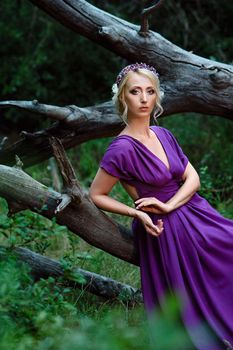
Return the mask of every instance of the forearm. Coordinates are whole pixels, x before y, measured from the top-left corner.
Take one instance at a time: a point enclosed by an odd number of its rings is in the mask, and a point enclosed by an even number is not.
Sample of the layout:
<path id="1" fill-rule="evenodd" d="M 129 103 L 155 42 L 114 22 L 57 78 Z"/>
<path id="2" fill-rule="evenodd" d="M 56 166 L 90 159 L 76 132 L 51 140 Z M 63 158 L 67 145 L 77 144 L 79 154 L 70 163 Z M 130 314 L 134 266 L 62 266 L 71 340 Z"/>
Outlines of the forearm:
<path id="1" fill-rule="evenodd" d="M 200 187 L 200 183 L 199 178 L 198 176 L 191 176 L 193 177 L 188 177 L 183 184 L 176 193 L 176 194 L 167 201 L 167 204 L 169 204 L 172 206 L 173 210 L 180 207 L 181 206 L 189 201 L 196 192 L 197 191 L 198 191 Z"/>
<path id="2" fill-rule="evenodd" d="M 137 216 L 137 210 L 110 197 L 111 196 L 100 194 L 102 195 L 97 195 L 91 196 L 91 198 L 97 207 L 103 210 L 110 212 L 128 216 L 135 217 Z"/>

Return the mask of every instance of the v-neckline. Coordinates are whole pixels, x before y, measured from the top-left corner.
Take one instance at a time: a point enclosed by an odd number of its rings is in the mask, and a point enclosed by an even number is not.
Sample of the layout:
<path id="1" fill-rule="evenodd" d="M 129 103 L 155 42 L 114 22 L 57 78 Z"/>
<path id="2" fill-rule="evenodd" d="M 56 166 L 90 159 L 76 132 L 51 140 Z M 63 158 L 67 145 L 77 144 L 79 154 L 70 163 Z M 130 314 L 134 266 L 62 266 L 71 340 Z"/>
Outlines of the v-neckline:
<path id="1" fill-rule="evenodd" d="M 115 137 L 117 138 L 124 136 L 122 137 L 128 137 L 134 140 L 142 146 L 151 154 L 158 160 L 159 160 L 161 164 L 165 167 L 168 172 L 171 172 L 171 166 L 168 155 L 164 146 L 160 138 L 154 128 L 151 127 L 148 128 L 153 131 L 161 145 L 161 146 L 163 149 L 167 159 L 167 162 L 169 166 L 169 169 L 167 166 L 160 158 L 156 155 L 145 145 L 142 142 L 135 138 L 129 135 L 125 134 L 119 135 Z"/>

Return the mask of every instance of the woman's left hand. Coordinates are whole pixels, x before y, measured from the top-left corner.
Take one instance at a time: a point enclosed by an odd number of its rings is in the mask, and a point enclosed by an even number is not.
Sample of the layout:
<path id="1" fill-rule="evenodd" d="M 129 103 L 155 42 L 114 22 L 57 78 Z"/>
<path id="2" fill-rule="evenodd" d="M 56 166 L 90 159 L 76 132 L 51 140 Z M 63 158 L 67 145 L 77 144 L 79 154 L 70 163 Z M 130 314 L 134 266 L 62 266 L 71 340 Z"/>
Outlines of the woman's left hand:
<path id="1" fill-rule="evenodd" d="M 167 203 L 164 203 L 154 197 L 147 197 L 145 198 L 141 198 L 135 201 L 136 209 L 140 209 L 146 212 L 151 212 L 157 214 L 166 214 L 172 211 L 173 209 L 172 205 Z"/>

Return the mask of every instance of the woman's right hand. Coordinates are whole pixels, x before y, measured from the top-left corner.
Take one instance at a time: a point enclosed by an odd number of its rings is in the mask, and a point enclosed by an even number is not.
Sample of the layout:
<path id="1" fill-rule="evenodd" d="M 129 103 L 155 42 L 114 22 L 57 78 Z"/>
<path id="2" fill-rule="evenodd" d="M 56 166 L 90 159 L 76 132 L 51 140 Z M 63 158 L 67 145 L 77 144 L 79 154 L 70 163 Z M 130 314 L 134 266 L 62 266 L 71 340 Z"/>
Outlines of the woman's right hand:
<path id="1" fill-rule="evenodd" d="M 157 225 L 155 225 L 150 217 L 147 213 L 141 211 L 137 211 L 136 218 L 140 220 L 142 223 L 146 231 L 150 234 L 154 236 L 159 236 L 163 231 L 164 230 L 162 218 L 157 220 Z"/>

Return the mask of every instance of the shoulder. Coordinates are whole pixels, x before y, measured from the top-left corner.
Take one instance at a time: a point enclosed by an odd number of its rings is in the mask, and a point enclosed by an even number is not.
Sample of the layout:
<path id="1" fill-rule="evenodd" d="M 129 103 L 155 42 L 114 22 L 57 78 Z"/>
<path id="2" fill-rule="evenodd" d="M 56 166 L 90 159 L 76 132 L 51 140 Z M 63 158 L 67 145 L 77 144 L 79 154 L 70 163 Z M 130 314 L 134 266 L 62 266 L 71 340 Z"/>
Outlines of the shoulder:
<path id="1" fill-rule="evenodd" d="M 164 127 L 160 126 L 151 126 L 151 127 L 155 132 L 157 131 L 168 136 L 169 137 L 175 138 L 174 137 L 174 136 L 170 130 Z"/>
<path id="2" fill-rule="evenodd" d="M 104 169 L 106 171 L 111 175 L 118 178 L 124 179 L 128 178 L 128 161 L 131 157 L 131 154 L 132 146 L 129 139 L 127 139 L 124 137 L 115 137 L 110 143 L 107 148 L 100 162 L 100 167 Z"/>
<path id="3" fill-rule="evenodd" d="M 120 153 L 125 153 L 125 152 L 133 149 L 133 146 L 129 139 L 126 137 L 124 137 L 123 135 L 118 137 L 113 138 L 109 145 L 108 146 L 106 150 L 106 152 L 109 151 Z"/>
<path id="4" fill-rule="evenodd" d="M 112 140 L 105 151 L 102 160 L 106 161 L 125 162 L 126 162 L 129 157 L 133 152 L 133 146 L 129 139 L 125 137 L 121 136 L 120 137 L 116 137 L 112 139 Z"/>

